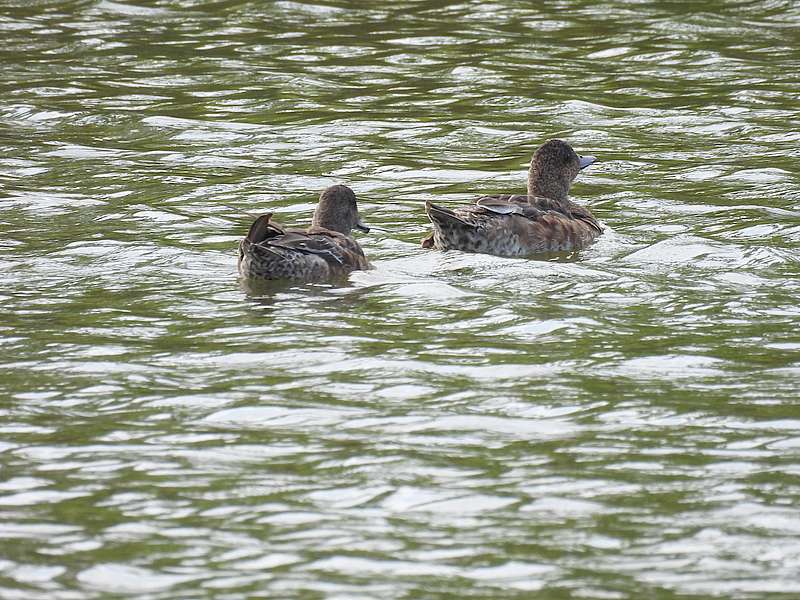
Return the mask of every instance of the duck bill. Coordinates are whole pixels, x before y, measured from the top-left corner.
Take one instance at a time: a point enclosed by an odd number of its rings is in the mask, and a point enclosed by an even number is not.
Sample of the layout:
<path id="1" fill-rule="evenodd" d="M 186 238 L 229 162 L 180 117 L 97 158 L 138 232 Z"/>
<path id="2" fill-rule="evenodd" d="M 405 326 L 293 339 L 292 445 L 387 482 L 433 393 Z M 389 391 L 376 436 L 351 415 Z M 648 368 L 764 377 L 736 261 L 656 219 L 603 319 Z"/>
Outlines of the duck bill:
<path id="1" fill-rule="evenodd" d="M 580 170 L 582 170 L 596 162 L 596 157 L 592 156 L 579 156 L 579 166 Z"/>
<path id="2" fill-rule="evenodd" d="M 367 233 L 371 230 L 369 227 L 365 225 L 364 225 L 359 219 L 354 226 L 354 228 L 362 232 Z"/>

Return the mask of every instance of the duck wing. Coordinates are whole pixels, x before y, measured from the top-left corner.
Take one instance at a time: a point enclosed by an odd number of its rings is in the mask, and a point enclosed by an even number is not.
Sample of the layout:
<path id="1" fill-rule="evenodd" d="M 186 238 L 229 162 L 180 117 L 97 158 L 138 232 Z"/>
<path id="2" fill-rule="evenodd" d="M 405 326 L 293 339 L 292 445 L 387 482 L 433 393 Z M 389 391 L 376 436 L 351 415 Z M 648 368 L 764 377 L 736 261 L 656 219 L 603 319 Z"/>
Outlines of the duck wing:
<path id="1" fill-rule="evenodd" d="M 524 210 L 522 206 L 499 197 L 483 197 L 476 200 L 476 205 L 489 212 L 502 215 L 515 214 L 522 214 L 523 210 Z"/>
<path id="2" fill-rule="evenodd" d="M 575 219 L 584 222 L 599 233 L 603 233 L 603 229 L 598 221 L 590 211 L 584 207 L 570 201 L 569 206 L 570 215 Z"/>
<path id="3" fill-rule="evenodd" d="M 541 210 L 528 204 L 526 196 L 485 196 L 480 198 L 476 201 L 476 205 L 485 211 L 489 213 L 501 215 L 508 215 L 515 214 L 534 220 L 543 214 Z"/>
<path id="4" fill-rule="evenodd" d="M 337 239 L 331 236 L 319 234 L 311 234 L 299 231 L 288 231 L 283 234 L 264 241 L 260 245 L 270 249 L 279 249 L 291 253 L 321 257 L 329 264 L 337 267 L 346 264 L 347 254 L 346 250 L 340 246 Z"/>
<path id="5" fill-rule="evenodd" d="M 519 200 L 525 196 L 486 196 L 480 198 L 472 205 L 462 205 L 452 209 L 426 202 L 426 211 L 432 222 L 461 229 L 468 228 L 480 228 L 496 221 L 504 221 L 503 217 L 517 215 L 530 220 L 537 220 L 543 212 Z M 431 244 L 426 238 L 423 242 L 423 247 Z"/>
<path id="6" fill-rule="evenodd" d="M 558 213 L 572 219 L 585 223 L 598 232 L 602 233 L 603 229 L 597 220 L 588 209 L 570 200 L 562 201 L 555 200 L 543 197 L 534 197 L 530 199 L 530 204 L 535 207 L 544 212 L 553 212 Z"/>
<path id="7" fill-rule="evenodd" d="M 315 226 L 307 231 L 292 230 L 268 242 L 270 246 L 293 252 L 321 257 L 333 268 L 339 267 L 349 270 L 359 270 L 372 268 L 362 249 L 356 240 L 342 233 Z"/>

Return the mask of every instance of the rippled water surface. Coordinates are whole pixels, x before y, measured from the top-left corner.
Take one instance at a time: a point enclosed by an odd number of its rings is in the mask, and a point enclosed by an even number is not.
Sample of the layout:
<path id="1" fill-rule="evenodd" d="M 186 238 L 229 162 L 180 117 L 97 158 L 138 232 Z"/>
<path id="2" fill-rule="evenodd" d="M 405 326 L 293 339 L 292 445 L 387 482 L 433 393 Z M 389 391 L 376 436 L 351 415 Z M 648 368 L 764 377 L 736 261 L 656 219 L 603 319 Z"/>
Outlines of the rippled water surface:
<path id="1" fill-rule="evenodd" d="M 778 0 L 469 1 L 319 2 L 15 0 L 0 4 L 0 487 L 0 597 L 9 599 L 174 598 L 432 599 L 459 598 L 635 599 L 800 597 L 800 264 L 800 45 L 800 4 Z M 572 190 L 608 227 L 597 245 L 573 255 L 530 261 L 421 250 L 419 240 L 429 231 L 422 204 L 468 202 L 481 192 L 521 192 L 531 151 L 556 135 L 600 159 L 577 180 Z M 255 215 L 269 209 L 286 225 L 306 225 L 320 189 L 337 181 L 354 187 L 373 233 L 358 236 L 376 269 L 353 274 L 346 285 L 246 287 L 236 278 L 236 244 Z"/>

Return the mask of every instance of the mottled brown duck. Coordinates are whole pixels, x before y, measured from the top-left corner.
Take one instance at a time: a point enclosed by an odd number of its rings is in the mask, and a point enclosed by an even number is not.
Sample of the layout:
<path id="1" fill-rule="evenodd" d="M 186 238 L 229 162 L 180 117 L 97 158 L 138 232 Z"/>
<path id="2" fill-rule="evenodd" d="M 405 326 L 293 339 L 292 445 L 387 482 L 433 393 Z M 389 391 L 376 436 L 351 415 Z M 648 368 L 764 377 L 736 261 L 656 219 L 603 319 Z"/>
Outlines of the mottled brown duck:
<path id="1" fill-rule="evenodd" d="M 353 270 L 367 270 L 370 266 L 359 244 L 350 234 L 353 228 L 366 232 L 370 230 L 360 221 L 355 193 L 345 185 L 334 185 L 323 191 L 314 213 L 311 226 L 306 230 L 288 230 L 272 221 L 272 212 L 259 216 L 251 226 L 247 236 L 240 242 L 238 268 L 242 277 L 265 280 L 289 280 L 305 282 L 321 282 L 344 277 Z"/>
<path id="2" fill-rule="evenodd" d="M 580 171 L 596 161 L 594 156 L 579 156 L 566 141 L 554 139 L 548 141 L 536 150 L 530 164 L 527 195 L 502 195 L 481 197 L 473 204 L 449 209 L 426 201 L 426 212 L 433 225 L 433 233 L 422 242 L 423 247 L 444 250 L 452 249 L 511 257 L 521 257 L 550 252 L 581 250 L 593 242 L 604 230 L 588 209 L 569 200 L 568 193 L 572 182 Z"/>

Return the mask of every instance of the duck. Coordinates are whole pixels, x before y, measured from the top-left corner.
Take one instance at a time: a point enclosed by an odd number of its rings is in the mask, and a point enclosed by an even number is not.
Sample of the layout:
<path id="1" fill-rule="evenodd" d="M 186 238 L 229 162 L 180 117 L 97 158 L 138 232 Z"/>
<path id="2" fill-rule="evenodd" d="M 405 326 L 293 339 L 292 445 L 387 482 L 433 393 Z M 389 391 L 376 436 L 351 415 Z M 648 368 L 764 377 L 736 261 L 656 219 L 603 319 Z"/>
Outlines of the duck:
<path id="1" fill-rule="evenodd" d="M 550 139 L 540 146 L 532 156 L 528 176 L 527 195 L 497 195 L 480 197 L 473 205 L 461 206 L 451 209 L 426 201 L 425 210 L 433 226 L 433 233 L 422 241 L 422 247 L 443 250 L 457 250 L 508 257 L 523 257 L 545 253 L 581 250 L 591 244 L 604 230 L 588 209 L 571 201 L 568 196 L 570 185 L 580 171 L 597 161 L 596 157 L 578 155 L 568 142 L 558 139 Z"/>
<path id="2" fill-rule="evenodd" d="M 353 228 L 367 233 L 370 229 L 360 221 L 355 193 L 346 185 L 334 185 L 324 190 L 321 194 L 313 215 L 311 226 L 305 230 L 286 229 L 272 220 L 273 212 L 259 215 L 250 227 L 246 237 L 240 241 L 239 248 L 238 269 L 241 276 L 248 279 L 273 280 L 287 280 L 310 283 L 327 281 L 344 277 L 354 270 L 365 270 L 371 267 L 360 245 L 351 235 Z"/>

